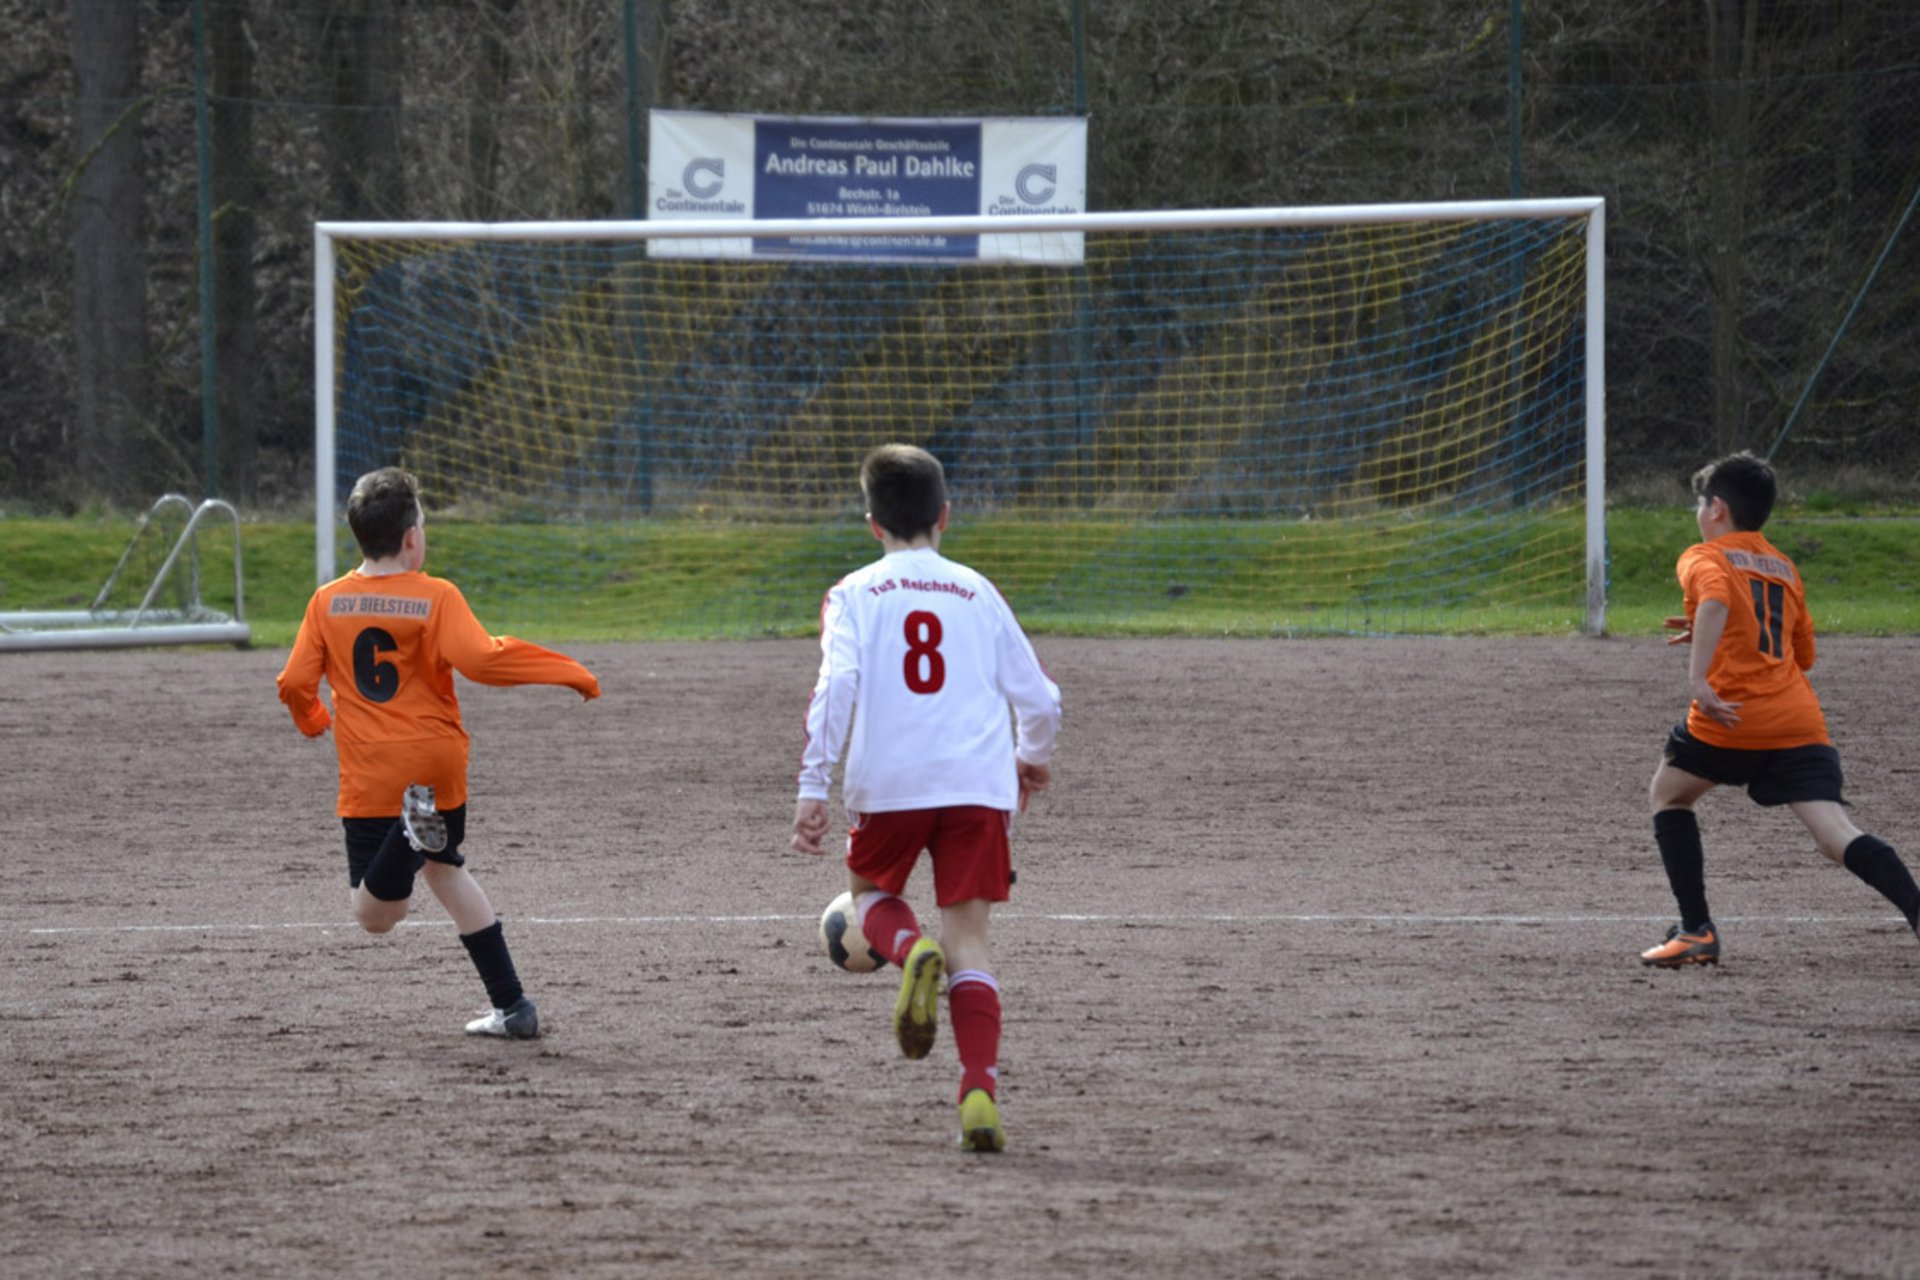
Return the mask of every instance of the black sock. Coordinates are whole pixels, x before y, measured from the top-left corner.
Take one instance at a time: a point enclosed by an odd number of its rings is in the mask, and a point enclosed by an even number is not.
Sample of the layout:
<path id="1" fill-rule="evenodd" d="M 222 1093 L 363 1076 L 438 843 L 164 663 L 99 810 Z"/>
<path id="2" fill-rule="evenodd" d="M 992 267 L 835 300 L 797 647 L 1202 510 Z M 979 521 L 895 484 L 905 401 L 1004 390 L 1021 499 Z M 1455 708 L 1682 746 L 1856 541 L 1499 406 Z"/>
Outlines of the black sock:
<path id="1" fill-rule="evenodd" d="M 1695 814 L 1689 809 L 1665 809 L 1654 814 L 1653 823 L 1655 837 L 1681 916 L 1682 927 L 1689 933 L 1697 932 L 1711 923 L 1704 890 L 1703 847 Z"/>
<path id="2" fill-rule="evenodd" d="M 416 873 L 425 862 L 419 851 L 414 850 L 406 837 L 403 824 L 396 819 L 367 868 L 362 883 L 374 898 L 384 901 L 403 901 L 410 897 Z"/>
<path id="3" fill-rule="evenodd" d="M 1848 845 L 1844 852 L 1843 861 L 1846 868 L 1893 903 L 1903 914 L 1911 927 L 1920 928 L 1920 888 L 1895 850 L 1875 836 L 1863 834 Z"/>
<path id="4" fill-rule="evenodd" d="M 505 1010 L 522 997 L 524 993 L 504 937 L 501 923 L 497 920 L 491 925 L 474 933 L 459 935 L 486 988 L 492 1007 Z"/>

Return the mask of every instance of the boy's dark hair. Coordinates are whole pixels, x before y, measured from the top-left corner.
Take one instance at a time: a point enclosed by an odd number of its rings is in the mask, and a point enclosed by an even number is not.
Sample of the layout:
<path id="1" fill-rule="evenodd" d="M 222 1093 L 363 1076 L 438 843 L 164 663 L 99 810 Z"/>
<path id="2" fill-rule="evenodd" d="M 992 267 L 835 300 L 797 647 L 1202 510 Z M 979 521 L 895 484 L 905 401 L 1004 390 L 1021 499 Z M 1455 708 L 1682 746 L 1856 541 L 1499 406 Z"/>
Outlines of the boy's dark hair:
<path id="1" fill-rule="evenodd" d="M 1692 490 L 1696 497 L 1721 499 L 1725 501 L 1736 529 L 1743 531 L 1758 531 L 1763 528 L 1775 503 L 1777 490 L 1775 474 L 1768 463 L 1750 452 L 1742 451 L 1708 464 L 1692 476 Z"/>
<path id="2" fill-rule="evenodd" d="M 387 467 L 366 473 L 357 480 L 347 501 L 347 520 L 364 557 L 371 559 L 383 559 L 399 554 L 406 531 L 418 522 L 421 513 L 417 478 L 400 468 Z"/>
<path id="3" fill-rule="evenodd" d="M 936 528 L 948 500 L 942 464 L 926 450 L 906 444 L 889 444 L 876 447 L 863 462 L 859 478 L 870 518 L 896 537 L 908 542 Z"/>

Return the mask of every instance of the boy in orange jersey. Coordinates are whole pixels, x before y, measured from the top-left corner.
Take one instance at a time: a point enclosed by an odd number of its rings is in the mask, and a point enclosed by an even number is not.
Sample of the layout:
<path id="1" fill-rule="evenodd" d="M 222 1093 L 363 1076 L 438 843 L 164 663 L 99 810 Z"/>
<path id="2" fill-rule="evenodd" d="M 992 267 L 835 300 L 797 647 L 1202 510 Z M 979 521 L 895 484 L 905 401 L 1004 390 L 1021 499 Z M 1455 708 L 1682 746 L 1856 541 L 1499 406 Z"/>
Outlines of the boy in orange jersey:
<path id="1" fill-rule="evenodd" d="M 1744 451 L 1710 464 L 1692 477 L 1701 541 L 1684 552 L 1676 565 L 1687 613 L 1667 620 L 1674 644 L 1689 643 L 1692 702 L 1687 720 L 1672 730 L 1650 788 L 1655 837 L 1682 917 L 1663 943 L 1641 953 L 1643 964 L 1669 968 L 1718 963 L 1721 942 L 1708 910 L 1704 888 L 1702 844 L 1693 806 L 1716 785 L 1744 786 L 1758 805 L 1789 805 L 1825 856 L 1843 865 L 1893 903 L 1920 934 L 1920 889 L 1893 847 L 1853 826 L 1843 805 L 1841 764 L 1806 672 L 1815 662 L 1814 632 L 1796 567 L 1760 533 L 1776 500 L 1776 479 L 1768 463 Z"/>
<path id="2" fill-rule="evenodd" d="M 527 1040 L 540 1034 L 536 1007 L 526 998 L 489 898 L 466 869 L 460 850 L 466 820 L 468 744 L 455 693 L 453 672 L 486 685 L 556 684 L 593 699 L 601 692 L 593 674 L 569 657 L 517 639 L 489 635 L 452 582 L 425 575 L 426 531 L 415 477 L 387 467 L 359 477 L 346 504 L 348 521 L 365 559 L 359 568 L 315 591 L 278 684 L 280 697 L 303 734 L 317 738 L 334 723 L 339 762 L 338 812 L 343 820 L 353 911 L 368 933 L 386 933 L 406 916 L 417 871 L 451 917 L 489 995 L 490 1009 L 466 1026 L 469 1033 Z M 317 695 L 323 676 L 333 689 L 334 716 Z"/>

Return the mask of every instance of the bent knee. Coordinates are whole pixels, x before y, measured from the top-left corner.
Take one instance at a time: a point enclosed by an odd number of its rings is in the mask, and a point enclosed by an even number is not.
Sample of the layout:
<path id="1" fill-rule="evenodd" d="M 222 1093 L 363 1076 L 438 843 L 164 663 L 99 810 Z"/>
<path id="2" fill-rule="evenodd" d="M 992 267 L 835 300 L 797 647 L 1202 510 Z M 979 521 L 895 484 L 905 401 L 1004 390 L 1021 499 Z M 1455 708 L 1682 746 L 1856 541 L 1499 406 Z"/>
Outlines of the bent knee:
<path id="1" fill-rule="evenodd" d="M 1649 809 L 1655 813 L 1667 809 L 1693 809 L 1695 804 L 1715 785 L 1709 781 L 1687 773 L 1668 764 L 1663 764 L 1654 774 L 1648 786 Z"/>
<path id="2" fill-rule="evenodd" d="M 1657 814 L 1663 811 L 1674 810 L 1692 811 L 1699 797 L 1677 792 L 1669 788 L 1663 789 L 1657 780 L 1649 789 L 1648 796 L 1649 813 Z"/>
<path id="3" fill-rule="evenodd" d="M 388 901 L 376 898 L 362 890 L 356 893 L 353 906 L 356 921 L 365 932 L 378 935 L 389 932 L 405 919 L 409 909 L 408 900 Z"/>

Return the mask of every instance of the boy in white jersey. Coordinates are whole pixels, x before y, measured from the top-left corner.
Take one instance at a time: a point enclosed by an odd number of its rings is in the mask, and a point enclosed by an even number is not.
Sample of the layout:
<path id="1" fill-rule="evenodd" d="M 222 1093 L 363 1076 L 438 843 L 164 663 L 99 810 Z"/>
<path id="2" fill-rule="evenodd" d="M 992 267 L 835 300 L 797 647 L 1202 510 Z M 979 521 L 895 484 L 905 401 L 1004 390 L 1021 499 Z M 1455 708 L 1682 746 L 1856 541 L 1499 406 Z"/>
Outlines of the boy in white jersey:
<path id="1" fill-rule="evenodd" d="M 842 796 L 852 821 L 846 861 L 863 931 L 872 947 L 904 970 L 892 1022 L 903 1056 L 923 1059 L 934 1043 L 943 977 L 960 1064 L 961 1147 L 977 1152 L 1005 1149 L 996 1096 L 1001 991 L 991 972 L 988 926 L 991 904 L 1006 901 L 1012 878 L 1008 835 L 1013 811 L 1046 786 L 1060 717 L 1060 695 L 1007 604 L 988 579 L 937 552 L 950 513 L 941 463 L 921 448 L 895 444 L 874 449 L 860 469 L 870 529 L 886 550 L 882 558 L 842 579 L 827 593 L 822 612 L 822 665 L 809 707 L 791 844 L 799 852 L 824 853 L 831 770 L 851 729 Z M 942 920 L 940 941 L 922 936 L 916 915 L 900 896 L 922 851 L 930 854 Z"/>

